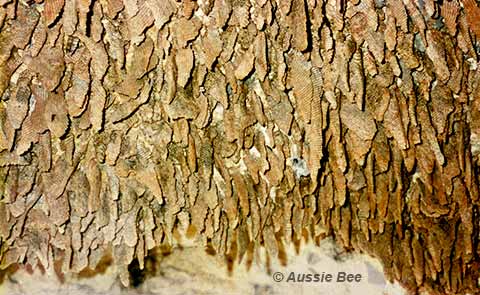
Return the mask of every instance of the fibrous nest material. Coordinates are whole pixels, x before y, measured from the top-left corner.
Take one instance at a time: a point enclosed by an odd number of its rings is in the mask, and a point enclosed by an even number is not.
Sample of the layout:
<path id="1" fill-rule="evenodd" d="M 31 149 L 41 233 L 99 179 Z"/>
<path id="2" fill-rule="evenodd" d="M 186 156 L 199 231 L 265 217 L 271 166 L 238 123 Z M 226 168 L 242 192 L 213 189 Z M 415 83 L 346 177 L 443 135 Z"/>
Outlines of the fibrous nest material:
<path id="1" fill-rule="evenodd" d="M 111 259 L 123 284 L 129 285 L 128 267 L 134 258 L 142 269 L 148 252 L 191 243 L 205 246 L 209 252 L 224 256 L 231 270 L 238 260 L 255 261 L 260 248 L 266 249 L 269 258 L 287 263 L 284 246 L 293 243 L 300 251 L 302 242 L 331 235 L 344 247 L 369 253 L 381 260 L 388 278 L 398 280 L 413 293 L 423 290 L 433 294 L 480 293 L 477 283 L 479 264 L 480 69 L 478 63 L 480 28 L 480 9 L 475 0 L 353 0 L 183 0 L 44 0 L 26 1 L 0 0 L 0 257 L 2 270 L 13 265 L 38 266 L 59 273 L 79 273 L 95 269 L 100 262 Z"/>

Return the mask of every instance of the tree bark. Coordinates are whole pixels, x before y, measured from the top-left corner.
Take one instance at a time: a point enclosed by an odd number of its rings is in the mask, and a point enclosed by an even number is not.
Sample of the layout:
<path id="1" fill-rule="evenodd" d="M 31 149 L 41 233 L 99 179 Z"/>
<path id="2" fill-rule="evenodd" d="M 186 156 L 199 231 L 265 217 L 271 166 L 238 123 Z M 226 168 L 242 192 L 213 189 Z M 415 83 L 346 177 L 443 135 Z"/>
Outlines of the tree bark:
<path id="1" fill-rule="evenodd" d="M 6 270 L 16 265 L 40 266 L 63 274 L 93 271 L 107 261 L 116 265 L 122 283 L 129 285 L 129 264 L 144 268 L 146 255 L 188 243 L 205 246 L 208 252 L 224 256 L 230 272 L 239 259 L 251 264 L 262 246 L 271 258 L 288 264 L 284 248 L 292 243 L 299 249 L 306 240 L 319 241 L 330 234 L 345 248 L 369 253 L 382 261 L 387 277 L 397 280 L 413 294 L 422 291 L 438 294 L 478 293 L 479 240 L 480 75 L 477 40 L 480 36 L 480 9 L 475 0 L 352 0 L 206 0 L 202 1 L 144 0 L 128 1 L 0 0 L 0 268 Z"/>

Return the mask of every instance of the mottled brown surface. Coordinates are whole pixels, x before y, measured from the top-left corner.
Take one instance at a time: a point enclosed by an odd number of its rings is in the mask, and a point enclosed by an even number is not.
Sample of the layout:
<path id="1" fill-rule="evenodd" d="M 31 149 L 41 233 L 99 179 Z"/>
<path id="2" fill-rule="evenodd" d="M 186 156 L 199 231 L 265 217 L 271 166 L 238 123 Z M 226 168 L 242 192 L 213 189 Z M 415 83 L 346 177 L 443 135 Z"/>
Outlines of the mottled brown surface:
<path id="1" fill-rule="evenodd" d="M 422 290 L 437 294 L 478 293 L 479 237 L 480 72 L 476 39 L 480 38 L 480 9 L 475 0 L 355 0 L 214 0 L 192 1 L 154 0 L 110 1 L 72 0 L 26 1 L 0 0 L 0 257 L 2 270 L 17 263 L 68 273 L 92 272 L 103 257 L 110 257 L 122 283 L 129 285 L 128 265 L 136 258 L 141 268 L 150 250 L 166 252 L 174 245 L 195 244 L 223 258 L 230 271 L 240 258 L 251 264 L 264 246 L 271 261 L 289 262 L 284 248 L 293 244 L 301 251 L 300 240 L 318 241 L 331 234 L 343 247 L 366 252 L 382 260 L 387 277 L 400 281 L 412 293 Z"/>
<path id="2" fill-rule="evenodd" d="M 260 258 L 248 270 L 244 262 L 238 265 L 233 273 L 228 273 L 223 259 L 219 256 L 208 255 L 202 247 L 188 247 L 173 249 L 171 254 L 155 261 L 156 273 L 146 275 L 137 269 L 133 283 L 135 287 L 123 287 L 116 277 L 115 267 L 111 267 L 93 276 L 78 276 L 71 274 L 64 277 L 62 282 L 53 274 L 39 270 L 30 273 L 24 269 L 20 269 L 8 278 L 0 287 L 1 295 L 149 295 L 287 295 L 291 294 L 314 295 L 351 295 L 358 294 L 381 295 L 402 295 L 406 294 L 397 282 L 393 284 L 384 279 L 379 261 L 372 259 L 365 254 L 343 252 L 331 239 L 323 239 L 319 248 L 311 243 L 303 245 L 301 255 L 294 255 L 293 245 L 286 250 L 292 255 L 288 266 L 283 267 L 276 261 L 272 261 L 271 270 L 283 274 L 283 280 L 278 282 L 273 279 L 273 275 L 266 272 L 265 251 L 260 251 Z M 349 282 L 338 282 L 334 279 L 321 281 L 299 282 L 298 278 L 304 274 L 330 275 L 335 279 L 339 272 L 360 275 L 359 281 Z M 292 279 L 292 272 L 296 279 Z"/>

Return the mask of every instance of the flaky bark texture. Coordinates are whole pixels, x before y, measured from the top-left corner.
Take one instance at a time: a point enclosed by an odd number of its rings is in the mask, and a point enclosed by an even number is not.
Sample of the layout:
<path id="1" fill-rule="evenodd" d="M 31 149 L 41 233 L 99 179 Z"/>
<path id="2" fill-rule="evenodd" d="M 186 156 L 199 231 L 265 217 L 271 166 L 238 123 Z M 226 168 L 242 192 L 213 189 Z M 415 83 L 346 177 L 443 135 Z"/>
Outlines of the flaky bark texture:
<path id="1" fill-rule="evenodd" d="M 480 37 L 480 13 L 475 0 L 355 0 L 183 0 L 46 0 L 24 1 L 0 0 L 0 255 L 2 268 L 19 263 L 67 273 L 83 273 L 103 267 L 111 259 L 124 285 L 129 283 L 128 267 L 133 259 L 140 269 L 149 250 L 193 243 L 206 246 L 209 252 L 225 256 L 230 269 L 241 258 L 252 264 L 263 246 L 270 257 L 286 263 L 285 246 L 293 242 L 299 250 L 302 241 L 333 235 L 346 248 L 364 251 L 381 259 L 388 277 L 399 281 L 413 293 L 423 289 L 433 294 L 480 293 L 477 283 L 479 264 L 479 230 L 480 76 L 475 39 Z"/>

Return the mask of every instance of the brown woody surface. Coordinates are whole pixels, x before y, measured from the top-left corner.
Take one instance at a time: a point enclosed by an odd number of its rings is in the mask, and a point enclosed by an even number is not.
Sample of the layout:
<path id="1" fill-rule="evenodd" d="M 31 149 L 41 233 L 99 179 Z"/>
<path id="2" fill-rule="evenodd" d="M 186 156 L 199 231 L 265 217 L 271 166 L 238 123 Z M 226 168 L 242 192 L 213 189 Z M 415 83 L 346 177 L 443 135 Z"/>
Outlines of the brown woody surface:
<path id="1" fill-rule="evenodd" d="M 346 248 L 364 251 L 380 259 L 389 278 L 398 280 L 413 293 L 423 289 L 434 294 L 478 293 L 479 239 L 480 69 L 478 62 L 480 10 L 475 0 L 355 0 L 182 0 L 45 0 L 0 0 L 0 257 L 2 270 L 17 263 L 74 274 L 94 270 L 99 262 L 112 259 L 122 283 L 129 284 L 128 266 L 135 258 L 141 268 L 150 249 L 167 249 L 187 243 L 205 246 L 209 253 L 224 256 L 231 271 L 240 258 L 252 263 L 264 246 L 270 258 L 286 263 L 285 246 L 293 243 L 299 250 L 304 241 L 332 235 Z"/>

